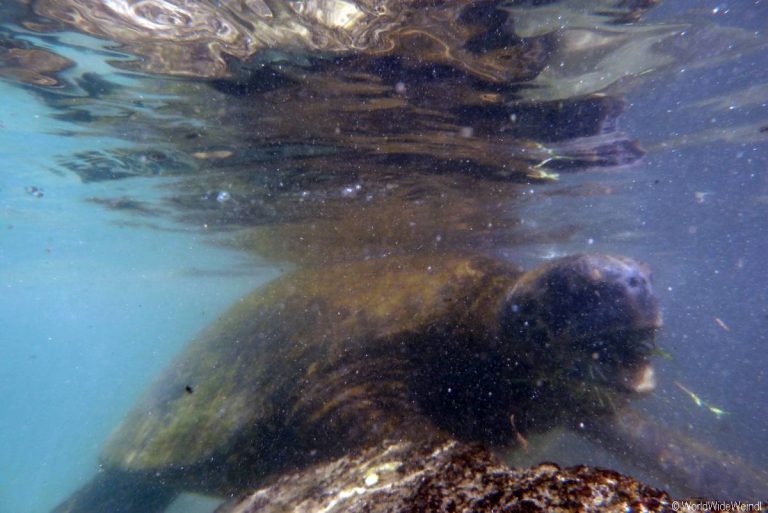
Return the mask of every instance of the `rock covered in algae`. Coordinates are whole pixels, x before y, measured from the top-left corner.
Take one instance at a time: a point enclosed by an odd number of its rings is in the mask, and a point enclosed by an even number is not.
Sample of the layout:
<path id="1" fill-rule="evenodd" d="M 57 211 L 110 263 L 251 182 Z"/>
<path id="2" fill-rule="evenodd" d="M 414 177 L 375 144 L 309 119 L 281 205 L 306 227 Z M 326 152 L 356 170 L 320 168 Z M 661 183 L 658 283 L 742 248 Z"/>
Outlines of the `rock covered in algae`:
<path id="1" fill-rule="evenodd" d="M 434 445 L 426 444 L 390 443 L 361 453 L 357 456 L 345 456 L 330 463 L 316 466 L 302 472 L 284 475 L 271 484 L 219 509 L 216 513 L 274 513 L 286 511 L 301 513 L 323 512 L 372 513 L 401 511 L 428 512 L 446 511 L 497 512 L 637 512 L 672 511 L 673 501 L 666 492 L 647 486 L 631 478 L 613 471 L 582 466 L 564 468 L 548 463 L 525 469 L 514 469 L 505 465 L 483 447 L 453 441 Z"/>

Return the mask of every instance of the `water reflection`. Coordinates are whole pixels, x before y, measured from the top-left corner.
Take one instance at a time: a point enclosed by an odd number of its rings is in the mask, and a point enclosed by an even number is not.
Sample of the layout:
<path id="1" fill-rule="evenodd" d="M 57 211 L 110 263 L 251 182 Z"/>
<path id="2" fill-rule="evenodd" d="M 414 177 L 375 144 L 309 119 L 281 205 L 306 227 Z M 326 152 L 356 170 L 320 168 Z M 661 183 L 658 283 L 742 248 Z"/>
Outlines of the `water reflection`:
<path id="1" fill-rule="evenodd" d="M 86 181 L 112 180 L 134 176 L 196 176 L 182 183 L 171 202 L 183 218 L 202 226 L 258 227 L 238 239 L 270 256 L 306 261 L 309 255 L 330 255 L 341 251 L 351 258 L 430 248 L 479 248 L 493 252 L 502 240 L 512 247 L 525 235 L 531 241 L 553 239 L 572 228 L 555 226 L 526 230 L 514 212 L 531 197 L 529 182 L 557 182 L 560 173 L 595 167 L 609 168 L 631 164 L 643 154 L 637 145 L 617 128 L 623 104 L 618 97 L 596 94 L 547 101 L 526 99 L 531 91 L 548 89 L 530 82 L 551 66 L 563 43 L 557 33 L 545 31 L 527 38 L 517 37 L 509 12 L 493 3 L 463 4 L 444 3 L 426 10 L 395 6 L 403 15 L 399 24 L 372 29 L 360 19 L 346 27 L 376 40 L 360 49 L 361 42 L 331 52 L 302 53 L 301 60 L 270 54 L 273 61 L 233 61 L 222 78 L 209 83 L 154 80 L 140 92 L 114 88 L 92 73 L 78 79 L 76 88 L 88 92 L 87 97 L 48 97 L 61 112 L 59 118 L 132 140 L 146 148 L 76 153 L 60 163 Z M 42 1 L 34 8 L 94 34 L 111 34 L 129 50 L 143 54 L 131 44 L 140 38 L 143 15 L 164 16 L 142 4 L 118 13 L 108 6 L 86 7 L 57 3 L 59 11 Z M 308 4 L 296 12 L 264 17 L 264 9 L 256 9 L 259 24 L 271 24 L 284 38 L 269 45 L 282 51 L 301 41 L 294 38 L 299 21 L 324 31 L 312 9 L 324 12 L 328 5 Z M 224 51 L 210 42 L 219 37 L 199 30 L 198 22 L 180 25 L 175 45 L 205 44 L 213 51 Z M 179 67 L 204 63 L 194 51 L 194 58 L 174 57 L 160 70 L 152 59 L 131 63 L 173 75 L 192 73 Z M 596 10 L 589 20 L 617 21 L 637 15 L 639 10 Z M 441 52 L 412 38 L 425 38 L 444 48 Z M 170 32 L 160 34 L 157 45 L 164 47 Z M 376 15 L 388 19 L 393 13 L 385 10 Z M 277 229 L 265 225 L 291 224 Z"/>
<path id="2" fill-rule="evenodd" d="M 90 34 L 120 43 L 125 50 L 143 58 L 128 65 L 150 72 L 209 78 L 236 75 L 230 63 L 234 59 L 257 64 L 287 55 L 302 60 L 305 55 L 336 55 L 351 54 L 371 56 L 397 55 L 420 66 L 426 61 L 463 70 L 491 81 L 504 82 L 528 78 L 535 75 L 550 44 L 547 37 L 534 36 L 522 38 L 513 31 L 508 9 L 498 8 L 498 2 L 418 1 L 401 2 L 324 0 L 287 2 L 258 0 L 253 2 L 221 2 L 214 6 L 205 2 L 166 2 L 162 1 L 101 3 L 87 0 L 57 1 L 39 0 L 33 4 L 34 12 L 45 19 L 25 22 L 28 28 L 39 30 L 56 29 L 63 23 Z M 592 2 L 588 10 L 596 21 L 630 21 L 655 2 L 603 2 Z"/>

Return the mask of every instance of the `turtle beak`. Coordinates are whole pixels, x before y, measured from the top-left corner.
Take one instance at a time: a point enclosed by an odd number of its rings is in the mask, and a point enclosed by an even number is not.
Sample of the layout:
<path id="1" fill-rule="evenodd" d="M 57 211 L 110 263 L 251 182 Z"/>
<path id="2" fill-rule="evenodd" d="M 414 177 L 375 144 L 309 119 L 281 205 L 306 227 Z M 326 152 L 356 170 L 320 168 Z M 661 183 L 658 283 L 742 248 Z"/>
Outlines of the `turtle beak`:
<path id="1" fill-rule="evenodd" d="M 637 394 L 647 394 L 653 391 L 656 386 L 656 379 L 654 367 L 649 363 L 645 363 L 635 367 L 621 372 L 620 380 L 622 385 L 631 392 Z"/>

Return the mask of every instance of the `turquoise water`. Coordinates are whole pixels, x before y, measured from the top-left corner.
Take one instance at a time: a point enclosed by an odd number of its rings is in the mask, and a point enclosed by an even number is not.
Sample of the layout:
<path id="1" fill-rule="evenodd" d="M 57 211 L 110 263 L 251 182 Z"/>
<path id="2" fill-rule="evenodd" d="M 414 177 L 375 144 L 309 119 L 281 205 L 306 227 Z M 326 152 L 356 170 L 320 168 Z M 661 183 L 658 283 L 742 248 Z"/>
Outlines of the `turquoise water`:
<path id="1" fill-rule="evenodd" d="M 0 510 L 39 513 L 48 511 L 96 472 L 99 447 L 151 380 L 192 337 L 240 297 L 278 274 L 284 263 L 278 257 L 268 264 L 257 253 L 232 250 L 228 221 L 230 190 L 205 183 L 196 188 L 194 164 L 206 159 L 174 156 L 191 151 L 180 134 L 198 129 L 216 139 L 205 150 L 248 147 L 260 105 L 212 90 L 194 91 L 193 82 L 119 70 L 107 61 L 128 59 L 97 40 L 64 30 L 53 39 L 25 32 L 9 21 L 19 39 L 53 50 L 77 63 L 61 73 L 66 87 L 50 90 L 8 79 L 0 83 L 0 219 Z M 710 445 L 728 450 L 763 470 L 768 459 L 768 356 L 768 274 L 766 270 L 768 202 L 768 96 L 766 6 L 760 2 L 705 2 L 686 5 L 663 5 L 647 13 L 644 22 L 680 36 L 666 38 L 652 48 L 666 59 L 636 65 L 626 87 L 621 79 L 615 84 L 628 104 L 620 118 L 621 128 L 646 149 L 648 155 L 624 169 L 562 175 L 556 183 L 533 182 L 522 189 L 525 195 L 508 200 L 527 232 L 557 234 L 518 242 L 494 231 L 493 243 L 477 244 L 477 239 L 455 239 L 530 266 L 557 255 L 587 251 L 621 252 L 651 263 L 666 321 L 659 345 L 672 358 L 658 360 L 659 389 L 641 405 L 668 425 Z M 131 149 L 123 166 L 134 178 L 88 180 L 71 164 L 98 167 L 104 157 Z M 614 456 L 590 449 L 569 451 L 556 444 L 540 458 L 624 467 Z M 340 184 L 329 179 L 297 199 L 324 194 L 332 200 L 357 194 L 354 180 Z M 106 208 L 92 198 L 129 198 L 144 200 L 148 209 Z M 193 113 L 195 103 L 221 106 L 221 121 Z M 727 414 L 720 416 L 699 405 L 676 382 Z M 94 76 L 116 90 L 85 93 Z M 188 198 L 197 198 L 207 211 L 180 208 Z M 172 156 L 147 165 L 148 149 Z M 638 474 L 655 485 L 666 486 L 665 476 Z M 608 77 L 613 61 L 606 59 L 594 65 Z M 550 89 L 532 89 L 524 94 L 545 96 Z M 574 187 L 589 194 L 554 194 Z M 95 122 L 83 122 L 82 110 L 92 112 Z M 246 206 L 234 184 L 230 194 Z"/>
<path id="2" fill-rule="evenodd" d="M 113 184 L 83 184 L 68 173 L 56 173 L 58 156 L 87 149 L 108 148 L 116 143 L 97 134 L 76 138 L 51 134 L 65 127 L 50 119 L 51 112 L 33 96 L 7 84 L 0 84 L 3 103 L 0 138 L 4 168 L 0 184 L 2 219 L 2 243 L 0 247 L 0 321 L 4 356 L 0 362 L 0 393 L 3 399 L 0 411 L 0 476 L 0 511 L 45 512 L 71 490 L 87 481 L 96 472 L 98 448 L 145 386 L 193 336 L 238 298 L 275 274 L 274 270 L 245 255 L 212 247 L 209 238 L 184 226 L 164 223 L 166 230 L 120 225 L 121 217 L 85 200 L 96 195 L 119 192 Z M 124 187 L 151 195 L 153 189 L 140 178 Z M 32 186 L 44 191 L 44 197 L 35 197 L 25 190 Z"/>

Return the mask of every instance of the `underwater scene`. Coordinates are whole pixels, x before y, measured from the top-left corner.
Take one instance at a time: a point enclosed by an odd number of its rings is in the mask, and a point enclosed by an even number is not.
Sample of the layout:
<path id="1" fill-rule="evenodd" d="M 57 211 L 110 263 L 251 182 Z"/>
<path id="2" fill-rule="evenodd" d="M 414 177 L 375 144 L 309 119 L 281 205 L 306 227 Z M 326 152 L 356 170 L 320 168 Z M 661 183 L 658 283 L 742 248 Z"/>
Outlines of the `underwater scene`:
<path id="1" fill-rule="evenodd" d="M 732 504 L 757 512 L 768 499 L 768 1 L 680 0 L 3 0 L 0 11 L 0 513 L 447 511 L 674 511 Z"/>

